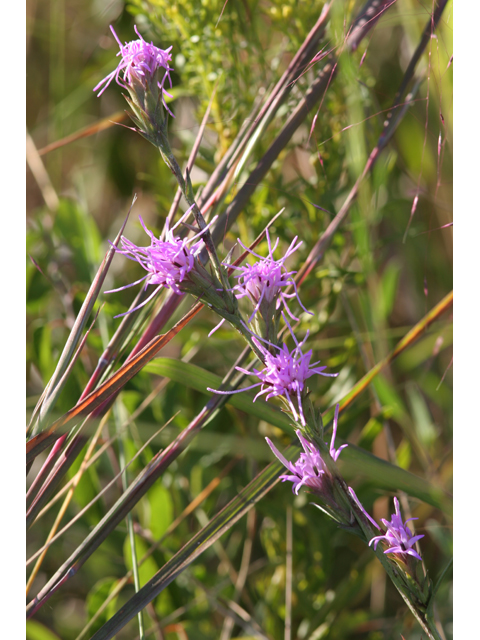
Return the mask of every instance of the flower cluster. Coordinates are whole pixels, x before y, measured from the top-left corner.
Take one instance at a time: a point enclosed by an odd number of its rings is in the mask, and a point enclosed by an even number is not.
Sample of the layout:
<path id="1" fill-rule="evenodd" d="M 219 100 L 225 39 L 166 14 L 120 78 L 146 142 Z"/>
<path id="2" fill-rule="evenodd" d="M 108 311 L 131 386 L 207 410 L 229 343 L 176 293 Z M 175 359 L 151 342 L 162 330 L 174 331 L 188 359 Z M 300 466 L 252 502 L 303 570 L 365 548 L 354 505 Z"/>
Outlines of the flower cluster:
<path id="1" fill-rule="evenodd" d="M 261 381 L 241 390 L 224 392 L 208 388 L 211 392 L 228 394 L 242 392 L 260 386 L 260 390 L 255 397 L 254 401 L 260 396 L 266 394 L 266 400 L 272 397 L 282 396 L 287 400 L 295 421 L 299 421 L 302 426 L 306 424 L 302 406 L 302 395 L 305 388 L 305 383 L 308 378 L 315 374 L 331 377 L 337 377 L 337 373 L 325 373 L 326 366 L 317 366 L 319 362 L 310 364 L 312 349 L 303 354 L 302 347 L 309 335 L 308 330 L 302 342 L 298 342 L 290 327 L 287 323 L 296 346 L 291 352 L 284 343 L 281 348 L 266 341 L 262 341 L 280 352 L 274 355 L 263 346 L 257 336 L 253 336 L 253 341 L 263 356 L 265 366 L 263 370 L 254 369 L 250 371 L 237 366 L 237 370 L 248 375 L 255 375 Z M 295 407 L 294 397 L 298 403 Z"/>
<path id="2" fill-rule="evenodd" d="M 208 279 L 208 275 L 195 258 L 204 245 L 199 238 L 205 230 L 188 239 L 181 238 L 174 233 L 178 226 L 185 221 L 189 211 L 170 229 L 167 219 L 165 230 L 165 240 L 157 239 L 139 217 L 143 228 L 150 238 L 150 246 L 139 247 L 122 235 L 121 247 L 117 252 L 134 261 L 138 262 L 147 273 L 143 278 L 131 284 L 108 292 L 118 291 L 145 281 L 145 289 L 150 285 L 164 286 L 179 295 L 187 291 L 194 293 L 221 312 L 222 306 L 221 292 Z M 208 389 L 216 393 L 237 393 L 260 386 L 260 390 L 253 400 L 265 394 L 267 400 L 273 397 L 281 396 L 285 398 L 296 422 L 304 427 L 306 423 L 302 405 L 306 380 L 315 374 L 332 377 L 339 374 L 325 372 L 326 366 L 318 366 L 319 362 L 311 363 L 312 351 L 303 352 L 302 348 L 309 335 L 308 330 L 302 342 L 298 342 L 282 310 L 283 316 L 296 345 L 291 352 L 285 343 L 280 347 L 251 333 L 243 322 L 242 327 L 252 336 L 252 341 L 261 356 L 265 366 L 262 370 L 255 369 L 251 372 L 236 366 L 241 373 L 258 376 L 259 381 L 245 389 L 227 392 Z M 294 239 L 282 260 L 274 261 L 272 255 L 278 245 L 278 239 L 273 248 L 268 234 L 269 258 L 263 259 L 240 276 L 250 298 L 255 302 L 257 311 L 263 299 L 278 303 L 282 296 L 281 288 L 290 282 L 292 272 L 285 271 L 284 260 L 299 246 Z M 149 298 L 127 313 L 134 311 L 144 305 L 155 295 L 156 290 Z M 206 228 L 213 224 L 214 218 Z"/>
<path id="3" fill-rule="evenodd" d="M 315 446 L 304 437 L 299 429 L 296 433 L 304 449 L 296 463 L 291 462 L 286 460 L 284 456 L 279 452 L 270 440 L 266 438 L 267 443 L 276 457 L 292 474 L 279 476 L 282 481 L 290 481 L 293 483 L 292 490 L 297 496 L 300 488 L 305 485 L 323 497 L 327 496 L 331 493 L 330 484 L 329 472 L 320 453 Z M 337 429 L 338 415 L 339 406 L 337 405 L 335 412 L 331 442 L 329 451 L 332 458 L 337 461 L 341 451 L 349 445 L 341 445 L 337 451 L 334 446 Z"/>
<path id="4" fill-rule="evenodd" d="M 182 286 L 189 273 L 197 267 L 195 258 L 202 248 L 204 243 L 201 239 L 193 242 L 204 233 L 205 229 L 188 239 L 182 238 L 174 234 L 175 229 L 184 222 L 190 212 L 190 208 L 170 230 L 167 219 L 165 227 L 165 240 L 158 239 L 145 225 L 140 215 L 139 217 L 140 223 L 152 242 L 148 247 L 139 247 L 122 235 L 121 240 L 121 248 L 116 251 L 131 260 L 138 262 L 148 274 L 133 283 L 105 293 L 110 293 L 122 290 L 145 281 L 145 288 L 149 285 L 157 285 L 170 289 L 179 296 L 183 293 Z M 158 292 L 154 291 L 152 295 L 140 305 L 126 313 L 134 311 L 144 305 Z M 212 224 L 216 218 L 214 218 L 206 228 Z"/>
<path id="5" fill-rule="evenodd" d="M 413 547 L 418 540 L 424 537 L 423 534 L 413 536 L 406 522 L 418 519 L 416 518 L 410 518 L 403 522 L 401 515 L 398 498 L 394 497 L 395 513 L 391 517 L 391 521 L 387 521 L 386 519 L 382 519 L 383 524 L 386 526 L 387 530 L 386 534 L 372 538 L 369 542 L 369 545 L 374 544 L 375 550 L 380 539 L 390 546 L 383 552 L 386 554 L 396 554 L 402 557 L 411 556 L 421 561 L 421 556 L 415 551 Z"/>
<path id="6" fill-rule="evenodd" d="M 93 90 L 96 91 L 101 88 L 98 94 L 100 97 L 115 77 L 116 83 L 128 90 L 136 81 L 143 85 L 151 85 L 155 80 L 162 93 L 163 106 L 173 115 L 165 103 L 164 95 L 171 97 L 164 87 L 167 77 L 171 88 L 172 84 L 170 73 L 173 69 L 169 65 L 171 58 L 170 52 L 173 47 L 163 50 L 146 42 L 138 31 L 136 25 L 134 29 L 140 39 L 122 44 L 112 26 L 109 26 L 120 48 L 118 55 L 122 57 L 116 69 L 104 78 Z M 157 72 L 157 71 L 164 68 L 165 72 L 160 82 L 157 78 Z"/>
<path id="7" fill-rule="evenodd" d="M 287 299 L 295 297 L 304 311 L 312 315 L 303 305 L 298 296 L 295 283 L 292 277 L 296 272 L 286 270 L 285 261 L 301 246 L 302 242 L 297 242 L 296 236 L 283 257 L 278 260 L 274 259 L 273 254 L 278 246 L 279 238 L 272 247 L 268 229 L 266 233 L 269 251 L 269 255 L 265 257 L 260 256 L 246 247 L 238 240 L 242 248 L 259 259 L 254 265 L 232 267 L 243 272 L 236 276 L 239 283 L 232 288 L 238 300 L 247 296 L 254 305 L 254 310 L 249 319 L 250 323 L 258 311 L 266 311 L 262 314 L 268 322 L 271 311 L 272 302 L 275 309 L 279 309 L 282 303 L 292 319 L 298 320 L 289 309 Z M 295 293 L 287 294 L 281 290 L 288 286 L 293 286 Z"/>

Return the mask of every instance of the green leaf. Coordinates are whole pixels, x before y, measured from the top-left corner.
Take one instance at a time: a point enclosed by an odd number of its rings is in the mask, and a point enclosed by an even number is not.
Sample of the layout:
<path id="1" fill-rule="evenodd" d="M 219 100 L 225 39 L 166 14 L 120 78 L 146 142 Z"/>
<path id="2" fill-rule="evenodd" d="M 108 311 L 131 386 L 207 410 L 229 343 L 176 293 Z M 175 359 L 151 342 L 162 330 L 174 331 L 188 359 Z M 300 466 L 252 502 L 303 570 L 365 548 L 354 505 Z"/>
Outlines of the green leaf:
<path id="1" fill-rule="evenodd" d="M 438 436 L 438 430 L 433 422 L 427 405 L 423 397 L 415 384 L 409 383 L 406 386 L 406 391 L 411 408 L 415 426 L 416 432 L 420 440 L 425 447 L 430 448 L 435 442 Z"/>
<path id="2" fill-rule="evenodd" d="M 60 640 L 59 636 L 39 622 L 34 620 L 26 620 L 26 640 Z"/>
<path id="3" fill-rule="evenodd" d="M 161 538 L 173 520 L 173 504 L 170 492 L 161 484 L 157 482 L 147 494 L 149 499 L 151 514 L 149 527 L 155 540 Z"/>
<path id="4" fill-rule="evenodd" d="M 218 389 L 222 381 L 221 377 L 207 371 L 196 365 L 179 361 L 169 358 L 158 358 L 144 367 L 144 370 L 153 374 L 162 376 L 206 394 L 211 394 L 206 388 Z M 226 401 L 232 406 L 282 429 L 291 436 L 293 427 L 289 418 L 277 407 L 260 399 L 254 402 L 252 394 L 246 392 L 241 394 L 234 394 Z"/>
<path id="5" fill-rule="evenodd" d="M 396 492 L 403 491 L 409 495 L 425 502 L 440 509 L 452 518 L 453 511 L 452 497 L 443 490 L 424 479 L 358 448 L 354 444 L 350 444 L 341 454 L 342 470 L 346 476 L 353 477 L 361 476 L 374 483 L 376 487 Z"/>
<path id="6" fill-rule="evenodd" d="M 118 581 L 115 577 L 107 577 L 98 581 L 90 591 L 87 596 L 86 601 L 86 609 L 88 620 L 91 620 L 97 613 L 116 585 Z M 117 597 L 115 596 L 109 603 L 105 610 L 98 617 L 92 625 L 91 629 L 95 631 L 101 627 L 113 614 L 116 607 Z"/>
<path id="7" fill-rule="evenodd" d="M 140 585 L 147 583 L 156 573 L 159 567 L 151 555 L 138 567 Z M 129 536 L 126 536 L 124 544 L 123 554 L 126 568 L 130 570 L 132 569 L 132 554 Z M 142 557 L 148 552 L 149 547 L 141 537 L 135 534 L 135 546 L 137 559 Z"/>
<path id="8" fill-rule="evenodd" d="M 396 260 L 391 260 L 387 265 L 382 275 L 380 286 L 378 291 L 379 295 L 378 306 L 377 310 L 379 318 L 385 320 L 388 318 L 392 311 L 395 300 L 401 266 Z"/>
<path id="9" fill-rule="evenodd" d="M 384 375 L 379 374 L 373 382 L 374 388 L 385 411 L 388 411 L 392 417 L 401 427 L 419 461 L 426 471 L 430 464 L 427 452 L 423 444 L 418 437 L 415 427 L 402 399 L 393 386 Z"/>
<path id="10" fill-rule="evenodd" d="M 415 348 L 407 350 L 398 357 L 397 362 L 397 366 L 404 371 L 410 371 L 418 367 L 432 357 L 435 352 L 440 352 L 453 344 L 453 325 L 451 322 L 437 331 L 432 331 L 423 337 L 416 343 Z"/>

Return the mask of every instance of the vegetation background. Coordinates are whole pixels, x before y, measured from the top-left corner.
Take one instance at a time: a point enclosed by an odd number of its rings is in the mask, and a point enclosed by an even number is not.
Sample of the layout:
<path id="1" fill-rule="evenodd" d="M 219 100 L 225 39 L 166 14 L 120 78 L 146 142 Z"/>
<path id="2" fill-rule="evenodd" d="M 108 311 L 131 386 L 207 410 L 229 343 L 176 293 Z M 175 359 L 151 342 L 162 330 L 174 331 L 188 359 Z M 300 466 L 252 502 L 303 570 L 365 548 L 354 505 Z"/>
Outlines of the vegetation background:
<path id="1" fill-rule="evenodd" d="M 114 68 L 117 47 L 107 26 L 113 24 L 122 42 L 134 39 L 133 24 L 159 47 L 173 46 L 173 88 L 171 140 L 178 162 L 185 165 L 212 96 L 211 110 L 192 176 L 197 189 L 206 182 L 251 114 L 256 102 L 268 94 L 320 15 L 324 2 L 228 0 L 135 1 L 31 0 L 27 4 L 27 128 L 33 147 L 27 153 L 27 253 L 27 310 L 27 420 L 52 374 L 88 288 L 136 193 L 138 198 L 124 232 L 135 242 L 144 242 L 137 215 L 159 233 L 177 188 L 156 149 L 124 126 L 97 127 L 126 109 L 120 88 L 113 84 L 99 100 L 91 89 Z M 302 315 L 299 332 L 310 331 L 308 346 L 338 379 L 311 379 L 312 398 L 324 410 L 343 398 L 452 288 L 452 15 L 449 1 L 438 27 L 418 63 L 415 76 L 419 88 L 391 140 L 364 181 L 348 216 L 300 290 L 302 302 L 315 316 Z M 293 496 L 289 486 L 278 484 L 144 609 L 145 638 L 248 638 L 260 629 L 263 637 L 281 638 L 290 625 L 292 638 L 421 638 L 421 631 L 368 548 L 309 505 L 309 495 Z M 273 226 L 284 247 L 297 235 L 305 242 L 291 267 L 298 269 L 348 195 L 380 137 L 384 121 L 435 5 L 414 0 L 395 1 L 354 52 L 342 46 L 359 3 L 334 0 L 321 47 L 338 52 L 339 69 L 324 95 L 310 136 L 317 104 L 258 186 L 218 248 L 223 257 L 238 238 L 249 244 L 282 207 L 286 209 Z M 339 437 L 424 478 L 449 493 L 452 487 L 452 316 L 445 313 L 341 414 Z M 273 459 L 264 436 L 283 446 L 292 439 L 276 427 L 227 404 L 203 429 L 131 512 L 137 559 L 169 530 L 160 545 L 138 571 L 142 585 Z M 169 421 L 127 469 L 130 480 L 202 410 L 209 396 L 184 381 L 161 377 L 144 369 L 124 387 L 96 447 L 118 432 L 121 436 L 86 470 L 69 503 L 62 526 L 86 506 L 153 434 Z M 119 525 L 75 576 L 26 625 L 29 640 L 89 638 L 135 593 L 132 579 L 81 634 L 133 562 L 127 523 Z M 224 376 L 243 348 L 234 331 L 224 327 L 207 340 L 216 319 L 206 309 L 158 354 Z M 128 309 L 136 290 L 99 296 L 100 314 L 55 407 L 58 416 L 76 404 L 118 322 L 113 316 Z M 452 556 L 452 520 L 443 510 L 412 497 L 410 501 L 426 567 L 435 581 Z M 123 491 L 117 482 L 48 551 L 30 588 L 29 601 L 70 555 Z M 304 73 L 255 145 L 245 167 L 230 186 L 224 204 L 231 201 L 275 137 L 318 71 L 315 64 Z M 392 513 L 391 491 L 346 462 L 340 467 L 368 510 L 377 520 Z M 437 595 L 438 619 L 446 638 L 452 638 L 452 571 L 448 568 Z M 56 516 L 59 502 L 35 522 L 28 535 L 27 558 L 44 544 Z M 141 277 L 134 264 L 118 256 L 113 261 L 104 290 L 122 286 Z M 96 131 L 49 150 L 47 145 L 88 127 Z M 135 619 L 117 637 L 134 638 L 141 632 Z M 192 301 L 184 301 L 169 326 L 187 311 Z M 79 469 L 84 450 L 67 474 L 70 479 Z M 36 148 L 46 171 L 38 170 Z"/>

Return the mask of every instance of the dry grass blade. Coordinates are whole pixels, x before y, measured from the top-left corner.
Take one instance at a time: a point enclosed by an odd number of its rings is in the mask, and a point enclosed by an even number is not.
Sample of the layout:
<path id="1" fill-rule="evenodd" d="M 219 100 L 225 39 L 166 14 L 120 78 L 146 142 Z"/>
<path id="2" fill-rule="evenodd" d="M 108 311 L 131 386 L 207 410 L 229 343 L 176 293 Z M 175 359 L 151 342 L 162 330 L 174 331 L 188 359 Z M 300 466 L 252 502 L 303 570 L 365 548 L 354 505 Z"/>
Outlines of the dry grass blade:
<path id="1" fill-rule="evenodd" d="M 269 94 L 267 99 L 257 115 L 255 106 L 250 127 L 246 126 L 241 128 L 236 139 L 213 172 L 206 185 L 199 200 L 199 204 L 201 208 L 205 207 L 207 200 L 214 197 L 214 192 L 220 183 L 225 182 L 225 176 L 236 164 L 249 141 L 261 123 L 267 124 L 272 119 L 291 91 L 292 83 L 308 62 L 320 40 L 324 35 L 330 8 L 330 3 L 326 3 L 323 8 L 320 16 L 280 79 Z M 219 191 L 224 192 L 224 187 L 219 187 Z M 245 126 L 250 121 L 246 120 Z"/>
<path id="2" fill-rule="evenodd" d="M 27 612 L 29 616 L 33 615 L 68 578 L 75 573 L 78 569 L 95 550 L 141 498 L 168 466 L 173 462 L 210 418 L 227 402 L 228 396 L 224 395 L 211 397 L 205 407 L 198 415 L 165 450 L 154 457 L 147 467 L 128 488 L 101 521 L 72 555 L 62 566 L 32 602 L 27 606 Z M 31 508 L 30 519 L 34 518 L 38 512 L 38 508 L 34 512 Z"/>
<path id="3" fill-rule="evenodd" d="M 33 436 L 40 431 L 55 403 L 66 381 L 64 374 L 68 370 L 68 366 L 82 337 L 82 331 L 97 299 L 124 229 L 129 217 L 132 208 L 136 200 L 135 196 L 121 228 L 114 242 L 105 256 L 97 272 L 76 319 L 60 358 L 54 373 L 47 387 L 48 389 L 47 394 L 39 410 L 39 416 L 36 424 L 32 431 Z"/>
<path id="4" fill-rule="evenodd" d="M 255 532 L 256 516 L 255 510 L 250 510 L 247 515 L 247 536 L 245 540 L 242 556 L 240 568 L 235 584 L 235 592 L 231 601 L 237 605 L 245 585 L 251 560 Z M 233 630 L 235 620 L 231 614 L 225 619 L 220 640 L 229 640 Z"/>
<path id="5" fill-rule="evenodd" d="M 350 393 L 345 396 L 340 403 L 340 411 L 345 410 L 362 391 L 366 389 L 375 376 L 405 350 L 409 347 L 424 333 L 427 328 L 453 305 L 453 291 L 451 291 L 419 322 L 402 338 L 393 351 L 387 357 L 372 368 L 355 386 Z M 331 407 L 325 414 L 330 419 L 333 417 L 334 407 Z"/>
<path id="6" fill-rule="evenodd" d="M 369 0 L 361 9 L 357 17 L 354 21 L 347 37 L 347 46 L 352 52 L 357 49 L 360 42 L 365 36 L 375 25 L 385 11 L 398 0 Z"/>
<path id="7" fill-rule="evenodd" d="M 60 452 L 63 443 L 59 439 L 51 452 L 29 488 L 26 495 L 27 502 L 38 488 L 39 484 L 52 468 Z M 90 332 L 94 325 L 100 311 L 99 308 L 89 329 L 85 333 L 76 352 L 73 356 L 64 374 L 59 382 L 60 388 L 65 383 L 66 379 L 70 374 L 80 354 Z"/>
<path id="8" fill-rule="evenodd" d="M 186 166 L 186 170 L 190 173 L 194 165 L 200 145 L 210 113 L 214 98 L 216 93 L 217 83 L 216 83 L 203 118 Z M 172 223 L 179 205 L 182 195 L 180 187 L 178 187 L 166 220 L 171 228 L 172 227 Z M 160 237 L 164 241 L 166 226 L 165 226 Z"/>
<path id="9" fill-rule="evenodd" d="M 175 416 L 168 421 L 168 422 L 155 432 L 135 454 L 131 460 L 112 478 L 95 497 L 92 501 L 88 504 L 77 514 L 69 522 L 62 530 L 49 536 L 45 544 L 32 555 L 26 562 L 27 566 L 37 558 L 42 555 L 43 556 L 45 551 L 58 539 L 69 530 L 72 525 L 84 515 L 100 498 L 105 493 L 113 486 L 126 470 L 139 456 L 156 436 L 167 426 L 171 423 Z M 64 502 L 65 504 L 69 500 L 69 496 L 73 493 L 85 470 L 95 447 L 104 425 L 104 421 L 102 421 L 92 442 L 79 470 L 73 480 L 69 493 Z M 63 514 L 65 510 L 63 504 L 59 513 Z M 58 516 L 55 522 L 56 528 L 58 528 Z"/>
<path id="10" fill-rule="evenodd" d="M 134 326 L 137 319 L 133 313 L 124 315 L 120 324 L 99 359 L 95 369 L 83 392 L 82 391 L 81 401 L 94 390 L 102 377 L 108 375 L 109 369 L 122 351 L 123 346 L 128 343 L 134 334 Z M 143 302 L 148 296 L 149 292 L 142 288 L 137 295 L 131 305 L 131 309 L 135 308 Z M 143 346 L 149 342 L 148 340 Z M 153 334 L 150 339 L 154 337 Z"/>
<path id="11" fill-rule="evenodd" d="M 131 360 L 124 365 L 95 391 L 89 394 L 84 400 L 80 402 L 70 411 L 56 421 L 48 428 L 27 442 L 27 463 L 33 461 L 37 455 L 62 435 L 61 429 L 65 431 L 74 419 L 82 415 L 87 415 L 92 412 L 117 391 L 152 359 L 162 347 L 166 345 L 201 309 L 203 304 L 197 303 L 174 327 L 165 334 L 154 339 Z"/>
<path id="12" fill-rule="evenodd" d="M 80 481 L 94 450 L 107 418 L 105 415 L 105 420 L 101 421 L 96 432 L 93 437 L 87 452 L 82 462 L 80 469 L 72 480 L 71 486 L 60 508 L 53 525 L 49 533 L 45 544 L 27 561 L 27 565 L 37 557 L 39 557 L 32 571 L 27 583 L 26 591 L 27 595 L 45 557 L 49 546 L 68 528 L 69 528 L 80 514 L 77 514 L 76 518 L 72 519 L 67 526 L 60 533 L 56 535 L 59 526 L 73 497 L 75 489 Z M 105 490 L 98 494 L 95 500 L 99 498 Z"/>
<path id="13" fill-rule="evenodd" d="M 50 178 L 38 151 L 32 138 L 27 129 L 26 140 L 26 157 L 27 163 L 33 175 L 42 194 L 44 200 L 48 208 L 52 211 L 56 211 L 59 205 L 59 201 L 58 196 L 51 182 Z"/>
<path id="14" fill-rule="evenodd" d="M 165 387 L 169 380 L 163 379 L 157 384 L 151 392 L 122 426 L 122 430 L 126 429 L 142 412 L 151 402 L 161 390 Z M 99 457 L 117 440 L 119 434 L 114 434 L 104 442 L 98 450 L 87 462 L 85 469 L 87 469 L 96 462 Z M 40 518 L 68 491 L 76 479 L 72 478 L 50 501 L 37 515 L 36 520 Z"/>
<path id="15" fill-rule="evenodd" d="M 110 116 L 99 121 L 92 125 L 83 128 L 76 132 L 43 147 L 38 152 L 40 156 L 41 156 L 79 140 L 96 134 L 128 119 L 126 112 L 117 112 Z"/>

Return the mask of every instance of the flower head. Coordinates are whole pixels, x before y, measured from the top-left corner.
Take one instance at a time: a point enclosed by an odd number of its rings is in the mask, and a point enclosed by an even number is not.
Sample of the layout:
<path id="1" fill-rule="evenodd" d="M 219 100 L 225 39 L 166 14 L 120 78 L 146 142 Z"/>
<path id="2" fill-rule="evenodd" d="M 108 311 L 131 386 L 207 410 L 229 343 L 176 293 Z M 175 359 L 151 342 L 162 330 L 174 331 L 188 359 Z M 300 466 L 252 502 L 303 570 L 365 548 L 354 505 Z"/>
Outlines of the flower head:
<path id="1" fill-rule="evenodd" d="M 262 344 L 258 336 L 254 336 L 252 340 L 264 357 L 265 368 L 261 370 L 255 369 L 250 371 L 237 366 L 237 370 L 248 375 L 255 375 L 261 381 L 238 391 L 219 391 L 209 388 L 208 390 L 217 393 L 238 393 L 261 385 L 260 390 L 255 397 L 254 401 L 260 396 L 266 394 L 266 400 L 272 397 L 283 396 L 287 400 L 295 420 L 305 426 L 305 419 L 302 407 L 302 394 L 305 388 L 305 383 L 308 378 L 315 374 L 331 377 L 337 377 L 337 373 L 325 373 L 326 366 L 317 366 L 319 362 L 310 364 L 312 349 L 303 354 L 302 347 L 309 334 L 308 330 L 303 340 L 299 343 L 296 339 L 290 327 L 287 323 L 296 345 L 291 352 L 284 343 L 281 348 L 262 339 L 263 342 L 278 350 L 277 354 L 270 353 Z M 298 402 L 295 406 L 294 398 Z"/>
<path id="2" fill-rule="evenodd" d="M 162 100 L 165 107 L 171 113 L 165 103 L 163 96 L 165 94 L 171 97 L 164 88 L 165 79 L 168 78 L 170 86 L 172 86 L 170 73 L 173 69 L 169 66 L 172 46 L 165 50 L 158 48 L 152 43 L 148 44 L 143 38 L 135 25 L 134 29 L 140 39 L 122 44 L 112 26 L 109 26 L 120 48 L 117 56 L 122 56 L 116 69 L 104 78 L 94 89 L 95 92 L 102 87 L 98 94 L 99 97 L 110 84 L 114 78 L 119 85 L 127 90 L 136 80 L 143 85 L 156 81 L 158 86 L 162 93 Z M 163 68 L 165 72 L 160 82 L 157 78 L 157 71 Z"/>
<path id="3" fill-rule="evenodd" d="M 394 496 L 395 511 L 390 522 L 382 518 L 382 523 L 386 526 L 387 530 L 386 534 L 381 536 L 376 536 L 369 541 L 369 545 L 374 544 L 375 550 L 380 539 L 390 546 L 383 553 L 391 553 L 398 554 L 400 557 L 408 555 L 412 556 L 421 561 L 421 557 L 413 548 L 415 543 L 424 536 L 423 534 L 414 536 L 406 524 L 408 521 L 418 519 L 416 518 L 410 518 L 403 522 L 401 516 L 398 499 Z"/>
<path id="4" fill-rule="evenodd" d="M 138 218 L 144 230 L 150 237 L 150 246 L 139 247 L 122 235 L 121 240 L 122 249 L 117 249 L 117 252 L 132 260 L 137 262 L 147 271 L 147 275 L 133 283 L 105 293 L 116 292 L 145 281 L 145 288 L 149 285 L 158 285 L 170 289 L 178 295 L 182 294 L 182 283 L 186 280 L 189 273 L 196 268 L 195 258 L 204 245 L 201 239 L 194 242 L 205 230 L 188 239 L 179 237 L 174 234 L 175 229 L 185 220 L 189 213 L 190 208 L 170 230 L 167 218 L 165 229 L 165 240 L 157 239 L 152 232 L 147 229 L 141 217 Z M 126 313 L 134 311 L 145 304 L 155 295 L 156 291 L 140 305 Z M 207 227 L 214 222 L 214 218 Z"/>
<path id="5" fill-rule="evenodd" d="M 266 233 L 269 251 L 269 255 L 265 257 L 260 256 L 246 247 L 238 240 L 239 244 L 247 251 L 259 259 L 254 265 L 232 267 L 243 272 L 236 276 L 238 284 L 233 287 L 237 299 L 248 297 L 254 305 L 254 310 L 248 322 L 251 322 L 256 313 L 262 308 L 262 304 L 268 307 L 273 301 L 277 310 L 283 303 L 288 313 L 293 319 L 297 320 L 288 307 L 287 299 L 296 297 L 303 310 L 310 314 L 299 299 L 295 283 L 292 277 L 295 271 L 286 271 L 285 262 L 303 243 L 298 241 L 296 236 L 283 257 L 276 261 L 273 256 L 279 242 L 278 237 L 273 247 L 267 229 Z M 295 293 L 288 294 L 284 293 L 282 288 L 292 285 Z"/>
<path id="6" fill-rule="evenodd" d="M 273 453 L 292 475 L 285 474 L 280 477 L 283 481 L 291 481 L 293 484 L 292 490 L 297 496 L 300 488 L 304 485 L 313 489 L 315 493 L 321 494 L 325 497 L 331 495 L 330 482 L 330 474 L 317 448 L 303 436 L 299 429 L 296 433 L 304 449 L 296 463 L 288 462 L 267 437 L 266 440 Z M 338 416 L 338 404 L 331 441 L 330 448 L 330 455 L 336 461 L 341 452 L 347 445 L 343 445 L 336 451 L 334 447 L 334 443 L 336 434 L 336 423 Z"/>

